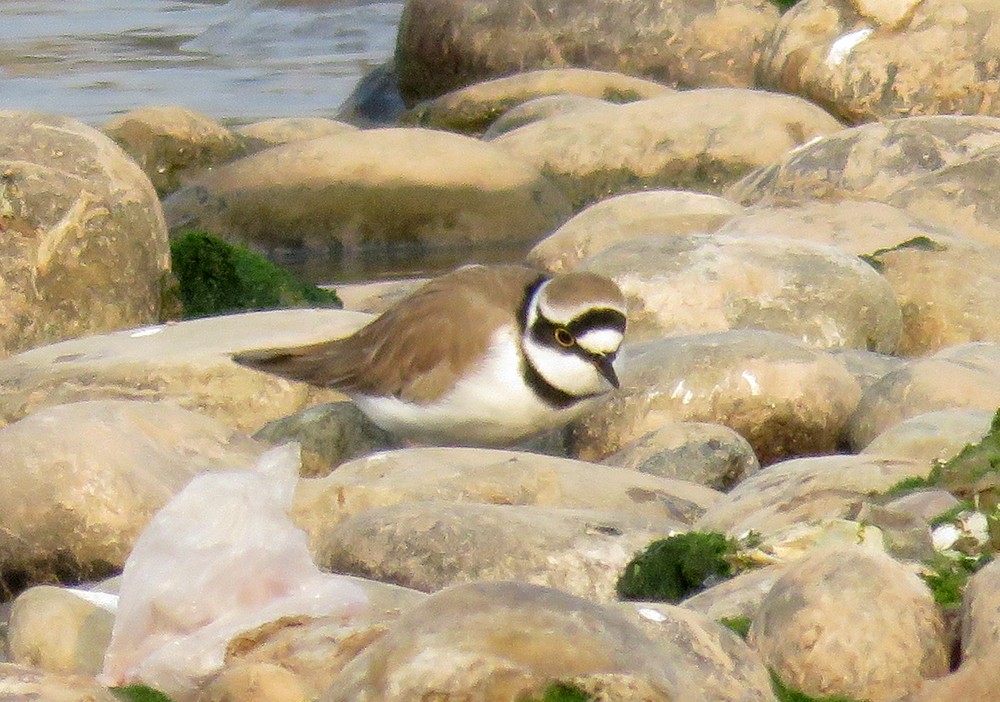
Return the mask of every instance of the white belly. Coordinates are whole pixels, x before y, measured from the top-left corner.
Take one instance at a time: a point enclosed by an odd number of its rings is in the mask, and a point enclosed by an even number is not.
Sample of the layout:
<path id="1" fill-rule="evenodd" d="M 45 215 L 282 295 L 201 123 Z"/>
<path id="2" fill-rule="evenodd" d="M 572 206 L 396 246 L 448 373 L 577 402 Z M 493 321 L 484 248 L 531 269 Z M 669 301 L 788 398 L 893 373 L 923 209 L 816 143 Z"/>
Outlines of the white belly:
<path id="1" fill-rule="evenodd" d="M 555 409 L 543 402 L 525 382 L 521 373 L 520 356 L 513 333 L 497 333 L 490 352 L 476 370 L 458 383 L 453 390 L 434 403 L 426 404 L 409 403 L 392 397 L 354 396 L 355 403 L 373 422 L 396 436 L 425 443 L 459 445 L 508 445 L 533 435 L 565 424 L 588 409 L 591 403 L 581 402 L 564 409 Z"/>

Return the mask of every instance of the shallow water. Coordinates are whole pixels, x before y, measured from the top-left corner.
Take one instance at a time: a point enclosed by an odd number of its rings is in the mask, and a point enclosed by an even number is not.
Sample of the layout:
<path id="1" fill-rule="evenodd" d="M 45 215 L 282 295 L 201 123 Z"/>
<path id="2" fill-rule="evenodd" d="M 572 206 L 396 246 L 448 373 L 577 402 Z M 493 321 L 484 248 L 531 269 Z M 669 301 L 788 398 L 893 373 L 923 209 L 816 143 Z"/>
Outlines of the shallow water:
<path id="1" fill-rule="evenodd" d="M 28 109 L 67 115 L 96 126 L 116 115 L 144 105 L 179 104 L 221 120 L 238 123 L 283 116 L 333 116 L 363 74 L 392 55 L 402 2 L 375 0 L 301 0 L 297 2 L 253 0 L 0 0 L 0 109 Z"/>

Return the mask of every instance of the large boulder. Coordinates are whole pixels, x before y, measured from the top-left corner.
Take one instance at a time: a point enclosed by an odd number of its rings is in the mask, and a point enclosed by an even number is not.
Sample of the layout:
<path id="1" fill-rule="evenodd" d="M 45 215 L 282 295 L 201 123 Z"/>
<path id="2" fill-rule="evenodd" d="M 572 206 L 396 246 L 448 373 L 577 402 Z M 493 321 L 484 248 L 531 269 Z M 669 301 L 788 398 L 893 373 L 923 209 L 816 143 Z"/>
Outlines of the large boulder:
<path id="1" fill-rule="evenodd" d="M 145 174 L 117 145 L 96 130 L 68 118 L 26 112 L 0 111 L 0 298 L 0 357 L 50 342 L 145 324 L 159 319 L 162 289 L 169 265 L 167 233 L 157 195 Z"/>
<path id="2" fill-rule="evenodd" d="M 455 134 L 419 129 L 379 129 L 354 131 L 278 146 L 214 169 L 164 200 L 164 209 L 172 232 L 196 227 L 264 251 L 304 249 L 320 256 L 349 257 L 382 247 L 439 248 L 462 245 L 489 245 L 534 242 L 570 216 L 568 202 L 538 171 L 491 144 Z"/>
<path id="3" fill-rule="evenodd" d="M 817 0 L 799 3 L 783 16 L 766 47 L 759 65 L 759 77 L 763 85 L 801 95 L 824 106 L 843 119 L 854 123 L 923 114 L 1000 114 L 995 92 L 1000 69 L 995 57 L 1000 53 L 1000 6 L 985 0 Z"/>
<path id="4" fill-rule="evenodd" d="M 723 0 L 652 3 L 641 0 L 598 1 L 556 0 L 547 4 L 542 11 L 532 5 L 512 0 L 407 0 L 400 22 L 396 54 L 399 86 L 405 100 L 411 104 L 483 80 L 531 69 L 573 66 L 615 71 L 684 87 L 711 86 L 752 86 L 759 51 L 779 17 L 774 5 L 764 0 Z"/>

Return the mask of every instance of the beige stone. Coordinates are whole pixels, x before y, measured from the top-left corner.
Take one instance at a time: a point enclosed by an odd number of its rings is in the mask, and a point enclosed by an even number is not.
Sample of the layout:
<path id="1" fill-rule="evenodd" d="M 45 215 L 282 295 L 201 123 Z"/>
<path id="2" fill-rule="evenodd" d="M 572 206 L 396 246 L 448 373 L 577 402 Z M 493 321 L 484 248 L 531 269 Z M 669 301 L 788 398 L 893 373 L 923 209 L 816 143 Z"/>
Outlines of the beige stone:
<path id="1" fill-rule="evenodd" d="M 738 329 L 759 329 L 782 333 L 819 348 L 858 348 L 892 354 L 902 334 L 901 314 L 894 294 L 886 280 L 864 262 L 834 247 L 799 240 L 764 237 L 732 237 L 717 235 L 648 236 L 617 244 L 583 261 L 578 269 L 599 273 L 616 280 L 629 305 L 629 338 L 642 340 L 672 335 L 708 333 Z"/>
<path id="2" fill-rule="evenodd" d="M 318 563 L 324 568 L 431 592 L 453 584 L 487 580 L 510 580 L 552 587 L 597 601 L 614 601 L 617 578 L 634 554 L 659 537 L 688 528 L 682 521 L 612 510 L 443 502 L 407 502 L 385 507 L 375 507 L 348 518 L 313 540 Z"/>
<path id="3" fill-rule="evenodd" d="M 71 119 L 28 112 L 0 111 L 0 264 L 0 357 L 54 341 L 136 326 L 159 319 L 161 291 L 169 265 L 167 234 L 160 204 L 148 178 L 124 152 L 103 134 Z"/>
<path id="4" fill-rule="evenodd" d="M 856 349 L 841 348 L 831 350 L 831 354 L 843 365 L 859 384 L 860 388 L 864 391 L 888 373 L 902 366 L 906 361 L 895 356 Z"/>
<path id="5" fill-rule="evenodd" d="M 762 0 L 715 0 L 706 3 L 678 2 L 656 7 L 636 0 L 621 0 L 610 5 L 579 0 L 554 0 L 541 11 L 533 6 L 499 0 L 408 0 L 401 17 L 396 56 L 401 94 L 411 103 L 490 78 L 538 68 L 575 66 L 619 72 L 680 86 L 753 86 L 754 68 L 761 47 L 779 17 L 774 6 Z"/>
<path id="6" fill-rule="evenodd" d="M 882 553 L 855 546 L 820 551 L 790 566 L 769 592 L 753 620 L 748 640 L 785 684 L 814 697 L 840 696 L 883 702 L 895 700 L 917 688 L 923 680 L 947 673 L 949 656 L 944 624 L 929 589 L 914 572 Z"/>
<path id="7" fill-rule="evenodd" d="M 37 586 L 24 591 L 14 601 L 9 620 L 7 636 L 9 653 L 12 662 L 40 669 L 50 673 L 96 675 L 102 669 L 105 652 L 110 639 L 114 618 L 113 613 L 87 599 L 89 593 L 78 594 L 72 590 L 49 586 Z"/>
<path id="8" fill-rule="evenodd" d="M 826 519 L 845 517 L 871 493 L 881 493 L 906 478 L 928 476 L 931 465 L 908 460 L 875 456 L 834 455 L 794 459 L 775 464 L 744 481 L 711 507 L 695 524 L 696 529 L 704 531 L 721 531 L 737 536 L 751 530 L 768 535 L 797 524 Z"/>
<path id="9" fill-rule="evenodd" d="M 740 204 L 784 205 L 819 199 L 826 200 L 842 199 L 887 201 L 892 194 L 921 177 L 965 160 L 1000 143 L 1000 119 L 995 117 L 938 115 L 922 117 L 912 117 L 868 124 L 824 135 L 785 154 L 772 163 L 749 174 L 726 190 L 725 196 Z M 823 6 L 822 2 L 809 4 L 814 8 Z"/>
<path id="10" fill-rule="evenodd" d="M 342 121 L 318 117 L 287 117 L 264 120 L 241 126 L 234 129 L 235 134 L 239 137 L 248 151 L 254 152 L 275 146 L 297 141 L 303 141 L 347 132 L 356 131 L 357 127 Z"/>
<path id="11" fill-rule="evenodd" d="M 722 198 L 707 194 L 673 190 L 653 190 L 613 196 L 592 204 L 577 214 L 532 248 L 527 257 L 529 263 L 554 272 L 571 271 L 584 259 L 622 241 L 650 235 L 705 233 L 713 232 L 730 219 L 739 215 L 743 208 Z"/>
<path id="12" fill-rule="evenodd" d="M 6 487 L 0 494 L 0 592 L 8 594 L 29 584 L 105 576 L 123 564 L 136 538 L 152 515 L 198 472 L 221 469 L 241 469 L 253 463 L 264 447 L 218 422 L 167 403 L 115 401 L 104 400 L 53 406 L 40 410 L 0 430 L 0 481 Z"/>
<path id="13" fill-rule="evenodd" d="M 666 653 L 620 612 L 556 590 L 519 583 L 486 582 L 457 586 L 437 594 L 403 614 L 383 636 L 349 664 L 333 686 L 320 696 L 320 702 L 403 702 L 433 698 L 443 701 L 511 702 L 537 696 L 553 681 L 572 683 L 588 691 L 602 690 L 601 698 L 627 702 L 666 702 L 682 699 L 680 689 L 687 682 L 678 678 Z"/>
<path id="14" fill-rule="evenodd" d="M 783 16 L 760 60 L 758 77 L 762 86 L 792 91 L 825 106 L 841 117 L 855 123 L 926 114 L 999 114 L 996 96 L 997 65 L 995 58 L 1000 50 L 1000 8 L 988 0 L 821 0 L 801 4 Z"/>
<path id="15" fill-rule="evenodd" d="M 346 399 L 340 393 L 291 382 L 239 366 L 228 359 L 231 353 L 245 349 L 291 346 L 350 334 L 369 320 L 369 315 L 326 309 L 300 309 L 230 315 L 144 328 L 63 342 L 26 352 L 0 362 L 0 426 L 47 406 L 93 399 L 169 400 L 185 408 L 197 411 L 245 431 L 255 431 L 266 422 L 285 416 L 316 403 Z"/>
<path id="16" fill-rule="evenodd" d="M 682 421 L 707 422 L 728 426 L 750 442 L 762 466 L 788 456 L 822 454 L 835 450 L 839 437 L 861 394 L 857 382 L 833 356 L 776 333 L 752 330 L 737 331 L 671 338 L 626 346 L 621 359 L 622 389 L 589 416 L 573 425 L 571 444 L 576 455 L 585 460 L 599 460 L 645 434 L 670 423 Z"/>
<path id="17" fill-rule="evenodd" d="M 651 188 L 680 188 L 717 194 L 752 170 L 783 158 L 789 151 L 815 137 L 840 131 L 841 125 L 821 109 L 796 97 L 750 90 L 724 88 L 682 91 L 607 109 L 584 109 L 537 121 L 491 140 L 518 158 L 537 167 L 566 193 L 576 209 L 611 195 Z"/>
<path id="18" fill-rule="evenodd" d="M 649 638 L 660 645 L 667 653 L 679 679 L 685 682 L 677 697 L 679 702 L 702 702 L 706 700 L 760 702 L 776 700 L 768 672 L 759 656 L 739 637 L 721 624 L 696 611 L 658 602 L 622 602 L 614 606 L 641 628 Z"/>
<path id="19" fill-rule="evenodd" d="M 49 673 L 30 667 L 0 662 L 0 702 L 22 702 L 26 700 L 37 700 L 47 702 L 121 702 L 109 690 L 97 684 L 91 675 L 61 675 Z"/>
<path id="20" fill-rule="evenodd" d="M 164 211 L 172 231 L 195 227 L 266 250 L 286 248 L 346 259 L 377 248 L 403 244 L 431 249 L 472 244 L 505 244 L 534 241 L 566 219 L 571 214 L 565 197 L 529 164 L 519 161 L 497 146 L 468 137 L 433 130 L 393 128 L 355 131 L 277 146 L 220 167 L 194 181 L 164 200 Z"/>
<path id="21" fill-rule="evenodd" d="M 740 573 L 684 600 L 678 606 L 698 612 L 716 621 L 728 618 L 753 618 L 764 598 L 776 582 L 789 567 L 785 564 L 773 564 Z"/>
<path id="22" fill-rule="evenodd" d="M 626 468 L 655 476 L 686 480 L 719 490 L 725 491 L 761 469 L 752 448 L 744 438 L 731 429 L 717 424 L 690 422 L 680 422 L 662 427 L 639 438 L 603 460 L 603 464 Z"/>
<path id="23" fill-rule="evenodd" d="M 301 481 L 296 494 L 295 511 L 298 523 L 313 536 L 347 518 L 372 508 L 410 502 L 459 502 L 611 510 L 648 518 L 668 518 L 684 523 L 691 523 L 721 496 L 719 492 L 692 482 L 643 474 L 635 471 L 531 453 L 478 448 L 429 447 L 402 449 L 360 458 L 342 465 L 325 478 Z"/>
<path id="24" fill-rule="evenodd" d="M 523 72 L 470 85 L 415 105 L 402 119 L 402 123 L 479 135 L 486 130 L 498 115 L 515 106 L 535 98 L 551 95 L 572 95 L 601 99 L 613 103 L 626 103 L 670 93 L 672 89 L 656 82 L 608 71 L 566 67 Z"/>
<path id="25" fill-rule="evenodd" d="M 887 429 L 876 437 L 859 452 L 864 455 L 880 455 L 911 459 L 931 465 L 949 460 L 960 452 L 967 444 L 979 442 L 989 431 L 994 413 L 983 409 L 945 409 L 917 415 Z"/>
<path id="26" fill-rule="evenodd" d="M 614 104 L 600 99 L 568 94 L 559 94 L 534 98 L 519 104 L 503 112 L 492 122 L 481 138 L 485 140 L 491 140 L 503 134 L 536 121 L 559 114 L 563 114 L 582 109 L 614 109 Z"/>
<path id="27" fill-rule="evenodd" d="M 889 373 L 865 392 L 847 428 L 847 437 L 852 447 L 859 449 L 869 445 L 879 434 L 905 420 L 930 411 L 950 409 L 979 409 L 994 413 L 1000 405 L 1000 343 L 969 343 L 946 348 L 931 356 L 911 361 L 898 369 Z"/>
<path id="28" fill-rule="evenodd" d="M 198 702 L 310 702 L 315 696 L 296 674 L 280 666 L 266 663 L 247 663 L 226 668 L 209 683 L 205 685 L 198 697 Z"/>
<path id="29" fill-rule="evenodd" d="M 408 278 L 400 280 L 375 281 L 360 283 L 337 284 L 335 289 L 343 304 L 345 310 L 357 311 L 372 314 L 380 314 L 396 304 L 427 282 L 429 278 Z"/>
<path id="30" fill-rule="evenodd" d="M 222 164 L 240 155 L 242 147 L 235 134 L 211 118 L 179 106 L 141 107 L 116 117 L 103 126 L 102 131 L 117 143 L 139 164 L 161 196 L 175 190 L 196 171 Z"/>

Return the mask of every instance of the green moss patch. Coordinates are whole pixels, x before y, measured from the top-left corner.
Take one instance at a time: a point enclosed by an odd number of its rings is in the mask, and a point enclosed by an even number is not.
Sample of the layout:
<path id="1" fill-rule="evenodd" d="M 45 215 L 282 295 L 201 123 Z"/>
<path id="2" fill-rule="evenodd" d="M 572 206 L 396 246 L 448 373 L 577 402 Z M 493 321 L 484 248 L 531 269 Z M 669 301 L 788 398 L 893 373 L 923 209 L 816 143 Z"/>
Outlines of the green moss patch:
<path id="1" fill-rule="evenodd" d="M 727 557 L 736 553 L 736 542 L 717 532 L 690 532 L 655 541 L 626 566 L 617 583 L 618 596 L 626 600 L 662 601 L 675 603 L 704 588 L 710 579 L 731 577 L 732 569 Z"/>
<path id="2" fill-rule="evenodd" d="M 562 683 L 554 683 L 546 688 L 541 698 L 526 698 L 520 702 L 592 702 L 593 698 L 584 691 L 576 686 Z"/>
<path id="3" fill-rule="evenodd" d="M 284 269 L 245 247 L 228 243 L 205 232 L 191 231 L 182 234 L 171 242 L 172 270 L 178 281 L 184 318 L 195 318 L 244 311 L 313 306 L 338 308 L 343 306 L 336 294 L 301 281 Z"/>
<path id="4" fill-rule="evenodd" d="M 732 631 L 745 640 L 748 636 L 750 628 L 752 624 L 752 618 L 745 617 L 725 617 L 719 620 L 719 623 Z"/>
<path id="5" fill-rule="evenodd" d="M 776 697 L 779 702 L 863 702 L 851 698 L 840 696 L 834 696 L 818 698 L 810 696 L 800 691 L 785 685 L 775 673 L 771 670 L 772 687 Z"/>
<path id="6" fill-rule="evenodd" d="M 139 684 L 125 686 L 110 689 L 114 696 L 126 702 L 173 702 L 172 699 L 165 694 L 153 688 Z"/>
<path id="7" fill-rule="evenodd" d="M 925 569 L 921 576 L 932 592 L 936 603 L 944 608 L 954 608 L 961 605 L 963 594 L 969 578 L 976 572 L 992 560 L 992 555 L 977 555 L 973 556 L 962 554 L 947 555 L 943 554 L 938 554 L 924 563 Z"/>

